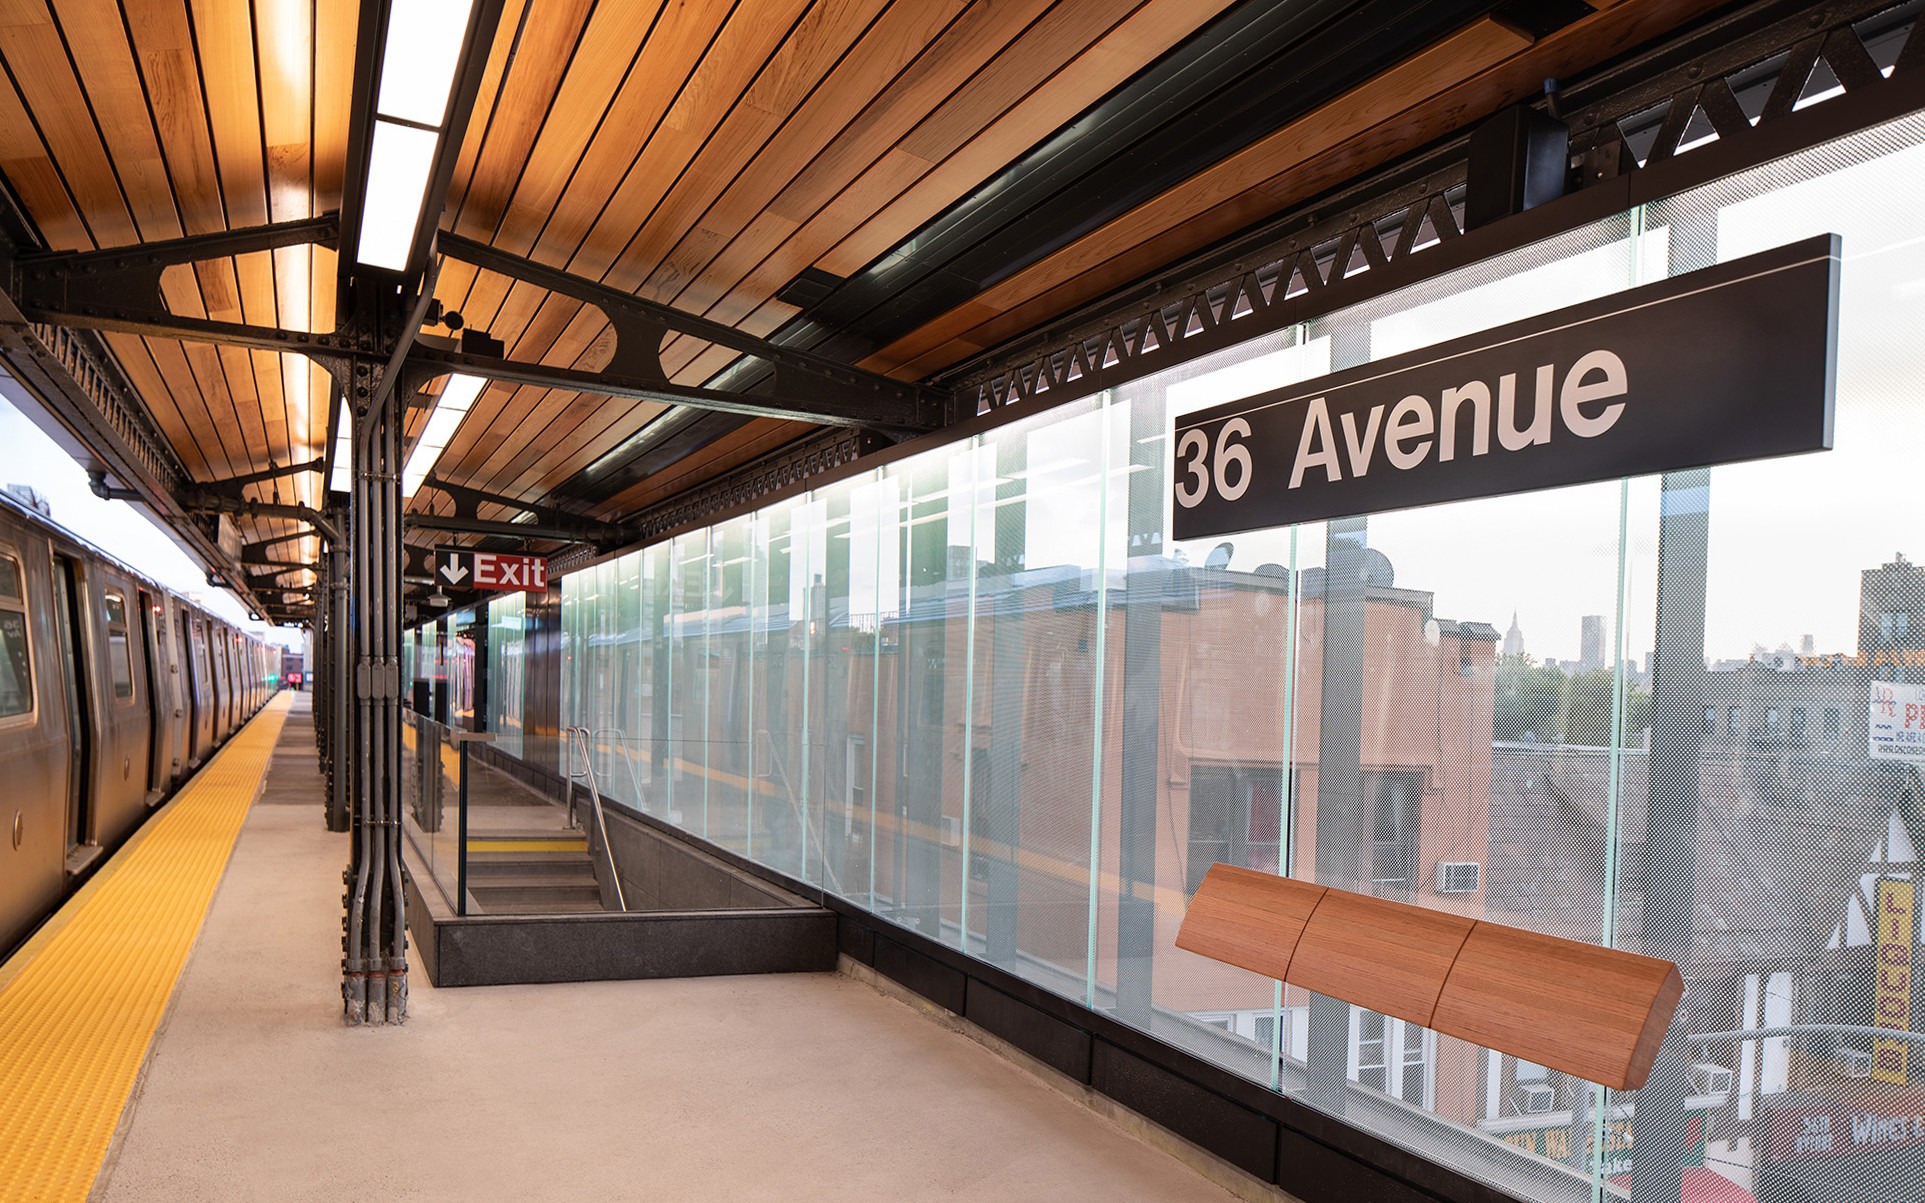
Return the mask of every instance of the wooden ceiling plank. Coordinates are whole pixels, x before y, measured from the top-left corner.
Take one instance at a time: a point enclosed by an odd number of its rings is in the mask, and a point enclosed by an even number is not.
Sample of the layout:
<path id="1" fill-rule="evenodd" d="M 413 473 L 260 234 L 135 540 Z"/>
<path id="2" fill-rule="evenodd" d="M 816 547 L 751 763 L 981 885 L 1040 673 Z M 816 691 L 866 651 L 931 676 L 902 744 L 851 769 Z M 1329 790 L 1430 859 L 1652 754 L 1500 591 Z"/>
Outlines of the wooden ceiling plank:
<path id="1" fill-rule="evenodd" d="M 285 439 L 286 417 L 286 399 L 277 356 L 255 352 L 247 355 L 258 401 L 253 413 L 242 415 L 250 435 L 258 433 L 260 441 L 250 444 L 250 468 L 265 467 L 269 456 L 282 463 L 292 462 Z M 272 253 L 263 251 L 236 256 L 235 263 L 243 300 L 243 319 L 251 324 L 266 325 L 278 324 L 276 285 Z M 273 433 L 275 425 L 284 432 L 278 440 Z"/>
<path id="2" fill-rule="evenodd" d="M 502 410 L 487 417 L 485 426 L 467 420 L 443 459 L 450 460 L 449 478 L 489 489 L 494 470 L 525 452 L 527 434 L 520 430 L 530 414 L 541 408 L 552 391 L 525 385 L 513 393 Z M 593 331 L 607 329 L 607 323 L 598 310 L 557 294 L 542 294 L 538 312 L 523 324 L 521 337 L 512 357 L 525 362 L 571 363 L 593 338 Z M 582 327 L 571 346 L 554 355 L 556 344 L 579 321 Z"/>
<path id="3" fill-rule="evenodd" d="M 160 431 L 190 473 L 205 469 L 204 459 L 199 453 L 198 439 L 188 410 L 198 405 L 198 397 L 185 402 L 174 391 L 144 341 L 137 336 L 121 334 L 107 334 L 103 337 L 129 382 L 142 398 Z"/>
<path id="4" fill-rule="evenodd" d="M 703 272 L 696 291 L 682 293 L 676 303 L 716 320 L 732 322 L 762 305 L 796 275 L 875 212 L 877 196 L 896 197 L 936 164 L 899 148 L 906 134 L 958 96 L 979 97 L 983 79 L 996 80 L 998 70 L 1034 83 L 1031 52 L 1071 55 L 1129 13 L 1111 0 L 1077 0 L 1047 9 L 1046 0 L 1030 0 L 1029 4 L 996 8 L 973 6 L 945 30 L 829 146 L 803 169 Z M 978 128 L 999 114 L 972 103 L 952 106 L 972 114 Z M 802 230 L 777 218 L 807 223 Z"/>
<path id="5" fill-rule="evenodd" d="M 311 149 L 313 190 L 312 205 L 316 214 L 339 210 L 342 200 L 351 117 L 355 47 L 358 31 L 358 5 L 318 0 L 314 3 L 313 36 L 314 50 Z M 317 290 L 315 312 L 324 313 L 331 324 L 331 307 L 323 308 Z M 317 271 L 313 278 L 318 291 L 325 277 Z"/>
<path id="6" fill-rule="evenodd" d="M 615 449 L 671 407 L 642 401 L 627 409 L 613 398 L 604 398 L 603 402 L 578 428 L 574 435 L 523 468 L 509 482 L 509 491 L 515 495 L 546 496 L 582 469 Z"/>
<path id="7" fill-rule="evenodd" d="M 55 0 L 55 18 L 66 39 L 100 131 L 143 239 L 153 240 L 177 237 L 183 232 L 142 83 L 115 0 Z"/>
<path id="8" fill-rule="evenodd" d="M 488 242 L 494 237 L 584 32 L 594 0 L 550 0 L 541 7 L 539 19 L 526 21 L 521 27 L 521 45 L 498 92 L 489 121 L 470 123 L 470 137 L 480 137 L 479 155 L 451 227 L 459 233 Z"/>
<path id="9" fill-rule="evenodd" d="M 988 330 L 962 337 L 978 324 L 986 307 L 1002 317 L 1003 329 L 1033 318 L 1039 307 L 1022 305 L 1067 281 L 1081 281 L 1083 291 L 1115 278 L 1115 271 L 1092 275 L 1122 249 L 1146 243 L 1179 226 L 1194 232 L 1191 250 L 1206 243 L 1195 223 L 1198 216 L 1295 166 L 1315 160 L 1366 129 L 1388 122 L 1403 125 L 1402 114 L 1464 77 L 1464 71 L 1482 71 L 1529 48 L 1529 39 L 1487 18 L 1407 60 L 1103 226 L 1055 254 L 1011 276 L 959 308 L 884 348 L 873 360 L 891 369 L 918 361 L 934 347 L 953 345 L 993 346 L 1000 336 Z M 1262 211 L 1251 211 L 1250 221 L 1262 217 Z M 1228 209 L 1221 216 L 1229 218 L 1240 214 Z"/>
<path id="10" fill-rule="evenodd" d="M 763 235 L 741 238 L 703 274 L 704 292 L 677 298 L 678 303 L 716 320 L 732 323 L 765 305 L 784 284 L 872 217 L 879 207 L 876 197 L 898 197 L 934 166 L 932 161 L 893 146 L 855 182 L 817 176 L 819 188 L 845 185 L 826 203 L 819 201 L 804 230 L 771 247 Z M 949 152 L 942 139 L 960 139 L 994 121 L 1037 83 L 1033 63 L 1042 55 L 1073 57 L 1125 19 L 1132 10 L 1096 0 L 1058 4 L 1042 17 L 1005 37 L 1008 49 L 982 70 L 972 70 L 964 84 L 952 73 L 940 73 L 921 79 L 923 107 L 938 106 L 908 137 L 898 124 L 885 130 L 892 139 L 915 142 L 940 156 Z M 676 341 L 664 355 L 674 372 L 708 349 L 689 350 Z M 922 128 L 950 113 L 939 136 L 928 136 Z M 970 65 L 962 54 L 945 54 L 944 59 L 958 68 Z M 1027 10 L 1010 15 L 1026 19 Z"/>
<path id="11" fill-rule="evenodd" d="M 660 11 L 660 4 L 652 1 L 597 6 L 575 58 L 561 84 L 548 119 L 534 143 L 492 245 L 519 255 L 527 255 L 549 222 L 559 200 L 576 176 L 593 138 L 599 134 L 624 86 L 631 82 L 632 70 Z M 632 126 L 621 133 L 633 140 L 636 131 Z"/>
<path id="12" fill-rule="evenodd" d="M 1056 314 L 1155 270 L 1159 265 L 1229 235 L 1278 210 L 1530 94 L 1546 75 L 1564 74 L 1598 58 L 1609 46 L 1639 44 L 1714 6 L 1709 0 L 1693 0 L 1688 9 L 1647 0 L 1631 0 L 1582 20 L 1532 46 L 1489 63 L 1468 79 L 1425 51 L 1333 103 L 1363 110 L 1373 87 L 1391 89 L 1388 99 L 1371 101 L 1376 122 L 1337 141 L 1318 130 L 1318 114 L 1312 114 L 1153 201 L 995 287 L 972 303 L 970 313 L 943 316 L 863 361 L 871 370 L 938 369 L 949 364 L 929 352 L 948 344 L 968 355 L 966 348 L 994 346 Z M 1269 176 L 1240 192 L 1210 177 L 1222 170 L 1240 183 L 1265 174 Z M 1469 41 L 1487 32 L 1474 26 L 1458 36 Z M 996 315 L 985 319 L 973 305 L 993 305 Z"/>
<path id="13" fill-rule="evenodd" d="M 701 167 L 697 159 L 728 112 L 798 19 L 808 0 L 757 0 L 754 13 L 737 8 L 707 49 L 570 263 L 571 271 L 631 292 L 642 282 L 654 261 L 643 262 L 635 241 L 639 233 L 651 233 L 652 216 L 684 172 Z M 601 257 L 609 245 L 619 246 L 614 257 L 605 261 Z"/>
<path id="14" fill-rule="evenodd" d="M 311 8 L 305 4 L 263 4 L 256 8 L 260 103 L 266 158 L 268 209 L 270 221 L 279 222 L 313 217 L 312 146 L 315 101 L 313 52 L 315 48 Z"/>
<path id="15" fill-rule="evenodd" d="M 482 488 L 504 495 L 514 495 L 509 486 L 520 462 L 537 457 L 573 436 L 608 399 L 600 396 L 553 389 L 539 409 L 531 411 L 529 418 L 540 425 L 525 432 L 516 449 L 517 454 L 508 456 L 497 470 L 482 477 L 488 482 Z"/>
<path id="16" fill-rule="evenodd" d="M 459 151 L 444 204 L 444 225 L 461 211 L 478 165 L 482 146 L 492 126 L 501 102 L 501 91 L 506 75 L 519 48 L 520 31 L 529 16 L 524 0 L 506 0 L 489 53 L 462 146 Z M 354 35 L 350 30 L 348 43 L 351 49 Z M 356 6 L 340 6 L 351 10 Z"/>
<path id="17" fill-rule="evenodd" d="M 94 241 L 103 246 L 121 246 L 138 241 L 138 232 L 124 199 L 108 153 L 103 145 L 57 28 L 44 5 L 21 3 L 12 23 L 0 28 L 0 52 L 32 120 L 38 126 L 57 169 Z"/>
<path id="18" fill-rule="evenodd" d="M 971 5 L 919 44 L 912 36 L 885 42 L 873 53 L 883 62 L 854 62 L 855 70 L 889 75 L 889 84 L 800 172 L 785 184 L 766 205 L 769 210 L 798 224 L 807 222 L 831 196 L 894 148 L 935 110 L 992 63 L 1039 18 L 1052 9 L 1052 0 L 1022 0 L 1003 6 Z M 1057 10 L 1073 9 L 1082 3 L 1116 10 L 1115 0 L 1079 0 L 1054 5 Z M 896 4 L 889 15 L 914 6 Z M 914 48 L 914 55 L 899 53 Z"/>
<path id="19" fill-rule="evenodd" d="M 172 388 L 193 433 L 195 448 L 209 478 L 231 475 L 240 470 L 231 440 L 233 423 L 223 424 L 216 416 L 226 403 L 224 398 L 225 384 L 214 348 L 208 344 L 193 344 L 165 339 L 150 338 L 143 341 Z"/>
<path id="20" fill-rule="evenodd" d="M 645 295 L 671 302 L 697 279 L 718 248 L 763 210 L 768 198 L 812 161 L 915 53 L 946 24 L 954 10 L 950 2 L 887 6 L 887 0 L 846 0 L 841 5 L 814 4 L 782 43 L 701 152 L 702 169 L 685 173 L 649 220 L 646 239 L 651 247 L 668 247 L 638 289 Z M 683 306 L 697 312 L 697 301 Z M 921 19 L 902 20 L 904 12 Z"/>
<path id="21" fill-rule="evenodd" d="M 906 152 L 938 164 L 959 151 L 988 126 L 1019 104 L 1046 80 L 1038 63 L 1072 62 L 1142 8 L 1146 0 L 1104 5 L 1100 0 L 1063 0 L 1026 30 L 1014 45 L 949 94 L 937 98 L 924 118 L 900 137 L 899 144 Z"/>
<path id="22" fill-rule="evenodd" d="M 638 65 L 624 82 L 529 256 L 545 263 L 568 265 L 570 271 L 599 279 L 634 231 L 611 224 L 601 230 L 601 246 L 585 244 L 679 94 L 682 82 L 693 73 L 728 13 L 728 5 L 715 4 L 681 12 L 653 32 Z"/>
<path id="23" fill-rule="evenodd" d="M 146 89 L 151 115 L 166 161 L 183 230 L 188 234 L 212 233 L 226 228 L 225 210 L 192 39 L 184 4 L 137 4 L 125 10 Z"/>
<path id="24" fill-rule="evenodd" d="M 938 165 L 936 169 L 821 258 L 817 265 L 837 275 L 850 276 L 901 240 L 905 232 L 920 228 L 981 181 L 989 178 L 1124 81 L 1137 70 L 1220 13 L 1233 0 L 1151 0 L 1069 64 L 1039 84 L 1025 98 Z"/>
<path id="25" fill-rule="evenodd" d="M 14 87 L 9 76 L 0 71 L 0 171 L 10 183 L 49 246 L 61 250 L 93 249 L 92 238 Z"/>
<path id="26" fill-rule="evenodd" d="M 632 514 L 691 485 L 724 473 L 778 449 L 818 428 L 810 424 L 776 419 L 756 419 L 662 471 L 648 477 L 620 493 L 600 512 L 611 517 Z"/>
<path id="27" fill-rule="evenodd" d="M 251 8 L 247 0 L 192 0 L 194 32 L 229 228 L 243 228 L 267 224 L 269 214 Z"/>

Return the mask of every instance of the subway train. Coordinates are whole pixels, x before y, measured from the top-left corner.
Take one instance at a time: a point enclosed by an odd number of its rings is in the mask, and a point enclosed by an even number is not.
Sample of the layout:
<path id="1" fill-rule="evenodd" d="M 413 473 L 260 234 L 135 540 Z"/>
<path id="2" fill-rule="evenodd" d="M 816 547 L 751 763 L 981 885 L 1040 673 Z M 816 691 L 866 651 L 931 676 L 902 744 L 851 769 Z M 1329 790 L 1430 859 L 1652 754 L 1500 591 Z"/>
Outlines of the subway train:
<path id="1" fill-rule="evenodd" d="M 0 783 L 0 959 L 26 938 L 279 687 L 279 650 L 242 632 L 123 565 L 0 490 Z"/>

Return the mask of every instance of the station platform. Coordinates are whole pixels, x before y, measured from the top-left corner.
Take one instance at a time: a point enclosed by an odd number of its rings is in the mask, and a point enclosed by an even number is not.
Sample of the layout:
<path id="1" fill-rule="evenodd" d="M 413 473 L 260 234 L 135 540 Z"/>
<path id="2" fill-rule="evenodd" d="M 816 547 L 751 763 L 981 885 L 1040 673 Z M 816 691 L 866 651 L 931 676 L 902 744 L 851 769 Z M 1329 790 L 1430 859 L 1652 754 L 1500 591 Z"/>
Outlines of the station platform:
<path id="1" fill-rule="evenodd" d="M 100 1200 L 124 1203 L 219 1199 L 1020 1199 L 1203 1200 L 1233 1197 L 1217 1168 L 1153 1142 L 1027 1065 L 844 973 L 437 989 L 416 971 L 405 1027 L 346 1028 L 337 997 L 343 839 L 323 829 L 308 696 L 282 693 L 83 896 L 0 972 L 0 1017 L 36 984 L 73 1012 L 57 1038 L 20 1023 L 1 1028 L 0 1201 Z M 141 933 L 138 912 L 107 915 L 108 905 L 152 907 L 153 893 L 111 890 L 148 872 L 140 858 L 169 854 L 169 832 L 210 807 L 232 814 L 227 834 L 200 832 L 206 888 L 176 884 L 191 946 L 169 954 Z M 86 937 L 118 949 L 105 979 L 75 990 L 46 958 L 80 937 L 81 920 L 119 930 Z M 159 1004 L 128 1005 L 129 982 L 167 969 Z"/>

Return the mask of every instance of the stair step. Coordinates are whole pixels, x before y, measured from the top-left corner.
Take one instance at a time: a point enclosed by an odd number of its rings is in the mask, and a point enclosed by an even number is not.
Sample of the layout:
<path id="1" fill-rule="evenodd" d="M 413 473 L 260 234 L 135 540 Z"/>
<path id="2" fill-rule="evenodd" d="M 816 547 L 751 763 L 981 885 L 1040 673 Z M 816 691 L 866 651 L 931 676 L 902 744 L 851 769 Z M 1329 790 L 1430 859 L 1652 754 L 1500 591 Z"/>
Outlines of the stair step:
<path id="1" fill-rule="evenodd" d="M 543 900 L 532 900 L 519 895 L 510 895 L 505 897 L 493 898 L 475 897 L 475 903 L 481 913 L 490 914 L 542 915 L 603 913 L 604 909 L 598 897 Z"/>
<path id="2" fill-rule="evenodd" d="M 477 877 L 471 873 L 467 884 L 470 891 L 506 892 L 519 890 L 530 891 L 545 891 L 563 889 L 599 889 L 592 871 L 585 869 L 578 874 L 544 874 L 522 875 L 496 874 Z"/>
<path id="3" fill-rule="evenodd" d="M 500 854 L 478 855 L 471 852 L 468 863 L 470 877 L 492 878 L 504 874 L 518 876 L 593 874 L 593 862 L 585 853 L 559 854 Z"/>
<path id="4" fill-rule="evenodd" d="M 498 889 L 470 887 L 470 894 L 485 913 L 532 913 L 598 911 L 602 909 L 599 889 L 592 884 L 557 887 Z"/>

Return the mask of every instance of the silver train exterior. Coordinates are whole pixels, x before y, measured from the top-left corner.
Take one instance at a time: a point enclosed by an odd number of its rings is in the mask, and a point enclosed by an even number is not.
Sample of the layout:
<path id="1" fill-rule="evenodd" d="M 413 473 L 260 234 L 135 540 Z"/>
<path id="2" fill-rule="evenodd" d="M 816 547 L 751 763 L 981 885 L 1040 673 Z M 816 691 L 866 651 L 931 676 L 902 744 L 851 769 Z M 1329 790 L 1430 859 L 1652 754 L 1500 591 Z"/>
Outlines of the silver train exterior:
<path id="1" fill-rule="evenodd" d="M 0 491 L 0 958 L 24 940 L 279 687 L 279 649 L 250 637 L 101 552 Z"/>

